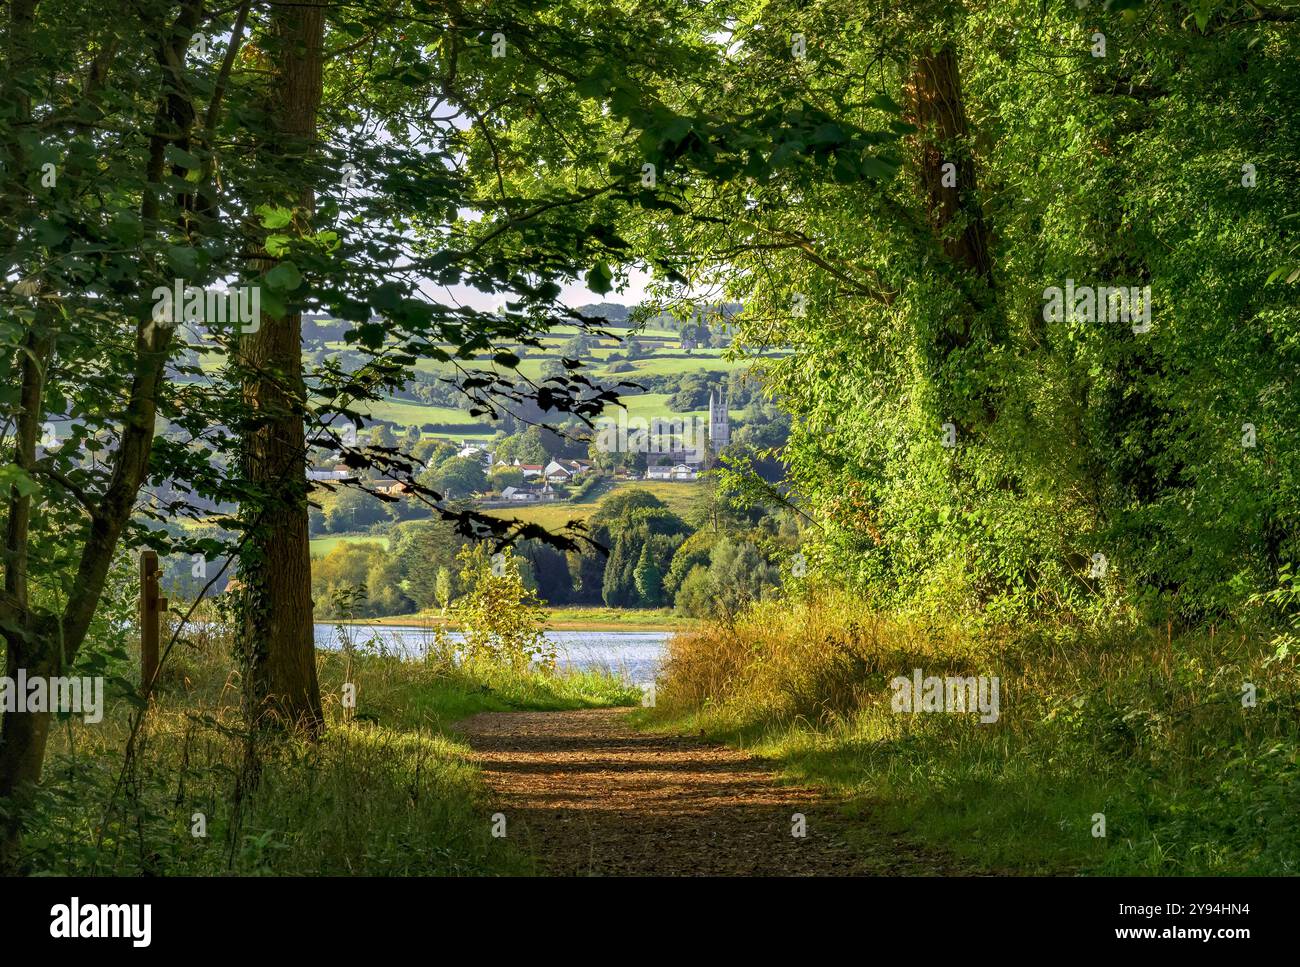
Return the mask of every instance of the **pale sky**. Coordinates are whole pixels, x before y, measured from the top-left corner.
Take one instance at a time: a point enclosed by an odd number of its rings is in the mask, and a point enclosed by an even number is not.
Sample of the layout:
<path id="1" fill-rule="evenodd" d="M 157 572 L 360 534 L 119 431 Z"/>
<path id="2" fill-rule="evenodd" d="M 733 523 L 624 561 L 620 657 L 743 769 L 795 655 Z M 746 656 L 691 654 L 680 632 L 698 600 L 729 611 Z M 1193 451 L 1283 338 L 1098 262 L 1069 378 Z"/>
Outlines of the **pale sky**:
<path id="1" fill-rule="evenodd" d="M 563 286 L 559 300 L 563 305 L 572 308 L 604 302 L 618 303 L 629 306 L 636 305 L 646 299 L 646 286 L 651 279 L 648 273 L 634 268 L 627 276 L 615 275 L 615 288 L 602 296 L 580 283 Z M 447 287 L 429 287 L 424 291 L 432 297 L 442 300 L 449 299 L 482 311 L 494 310 L 500 306 L 501 297 L 462 285 Z M 626 282 L 621 287 L 621 292 L 619 282 Z"/>

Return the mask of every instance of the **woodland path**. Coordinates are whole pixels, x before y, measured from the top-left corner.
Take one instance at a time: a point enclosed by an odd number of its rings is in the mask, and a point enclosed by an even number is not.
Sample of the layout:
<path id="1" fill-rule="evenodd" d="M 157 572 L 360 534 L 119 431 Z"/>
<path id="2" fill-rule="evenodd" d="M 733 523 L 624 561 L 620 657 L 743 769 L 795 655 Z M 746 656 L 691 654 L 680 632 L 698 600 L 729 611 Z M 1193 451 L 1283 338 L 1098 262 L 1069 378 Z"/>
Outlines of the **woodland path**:
<path id="1" fill-rule="evenodd" d="M 849 847 L 840 836 L 847 826 L 833 805 L 813 790 L 779 783 L 766 763 L 744 752 L 688 737 L 643 733 L 627 723 L 625 709 L 587 709 L 578 711 L 482 713 L 460 722 L 456 728 L 473 749 L 494 796 L 494 809 L 506 815 L 508 837 L 540 860 L 541 873 L 557 875 L 936 875 L 958 873 L 948 862 L 886 835 Z M 806 837 L 792 836 L 792 814 L 803 813 L 807 819 Z"/>

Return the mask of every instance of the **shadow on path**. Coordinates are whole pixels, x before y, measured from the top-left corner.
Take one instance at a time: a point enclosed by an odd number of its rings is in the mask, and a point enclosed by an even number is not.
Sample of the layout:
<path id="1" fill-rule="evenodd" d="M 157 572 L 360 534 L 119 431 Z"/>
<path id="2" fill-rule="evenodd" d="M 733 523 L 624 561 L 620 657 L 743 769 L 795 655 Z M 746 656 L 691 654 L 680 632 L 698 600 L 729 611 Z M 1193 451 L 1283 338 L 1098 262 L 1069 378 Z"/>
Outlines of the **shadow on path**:
<path id="1" fill-rule="evenodd" d="M 544 873 L 559 875 L 941 875 L 962 872 L 943 859 L 882 833 L 880 840 L 851 850 L 838 835 L 844 820 L 813 790 L 779 784 L 767 766 L 744 752 L 683 737 L 641 733 L 626 723 L 624 708 L 552 712 L 481 713 L 455 726 L 470 744 L 495 796 L 494 809 L 505 813 L 509 838 L 538 857 Z M 795 812 L 806 816 L 806 836 L 792 836 Z"/>

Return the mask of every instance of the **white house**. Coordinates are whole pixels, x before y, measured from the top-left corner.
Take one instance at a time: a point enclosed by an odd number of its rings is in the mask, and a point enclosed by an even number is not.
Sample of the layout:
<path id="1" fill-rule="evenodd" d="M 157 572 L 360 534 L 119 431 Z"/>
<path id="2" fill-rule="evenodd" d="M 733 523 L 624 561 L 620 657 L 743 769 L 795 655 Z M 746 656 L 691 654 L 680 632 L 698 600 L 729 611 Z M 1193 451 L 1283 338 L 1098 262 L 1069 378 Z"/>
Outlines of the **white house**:
<path id="1" fill-rule="evenodd" d="M 697 469 L 684 463 L 671 464 L 665 463 L 647 467 L 646 479 L 657 480 L 692 481 L 698 479 L 698 473 Z"/>
<path id="2" fill-rule="evenodd" d="M 574 476 L 573 470 L 557 460 L 552 459 L 544 468 L 544 475 L 548 481 L 558 483 L 566 482 Z"/>
<path id="3" fill-rule="evenodd" d="M 507 501 L 518 502 L 527 502 L 548 501 L 556 499 L 556 493 L 550 488 L 549 483 L 544 482 L 540 487 L 532 486 L 515 487 L 511 486 L 504 488 L 501 493 L 501 498 Z"/>
<path id="4" fill-rule="evenodd" d="M 591 471 L 592 467 L 589 461 L 570 459 L 552 459 L 546 466 L 543 474 L 547 480 L 557 483 L 568 481 Z"/>
<path id="5" fill-rule="evenodd" d="M 493 466 L 493 455 L 486 447 L 476 444 L 466 444 L 457 452 L 457 456 L 462 458 L 471 457 L 477 457 L 482 459 L 485 471 L 490 471 Z"/>
<path id="6" fill-rule="evenodd" d="M 307 471 L 307 478 L 314 481 L 354 481 L 359 477 L 356 469 L 350 467 L 343 463 L 338 463 L 329 469 L 313 467 L 309 467 Z"/>

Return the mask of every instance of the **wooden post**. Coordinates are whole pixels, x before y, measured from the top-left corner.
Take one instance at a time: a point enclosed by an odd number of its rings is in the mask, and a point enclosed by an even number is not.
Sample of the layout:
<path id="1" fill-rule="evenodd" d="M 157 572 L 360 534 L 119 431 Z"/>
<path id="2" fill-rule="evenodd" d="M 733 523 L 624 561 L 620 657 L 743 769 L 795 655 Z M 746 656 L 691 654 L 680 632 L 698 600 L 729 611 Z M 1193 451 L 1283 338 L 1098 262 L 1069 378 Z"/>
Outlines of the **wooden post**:
<path id="1" fill-rule="evenodd" d="M 142 694 L 147 696 L 158 669 L 161 613 L 167 610 L 168 600 L 159 596 L 159 566 L 157 552 L 145 549 L 140 555 L 140 606 Z"/>

